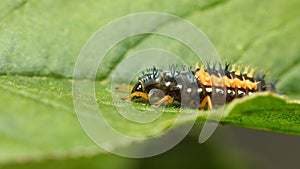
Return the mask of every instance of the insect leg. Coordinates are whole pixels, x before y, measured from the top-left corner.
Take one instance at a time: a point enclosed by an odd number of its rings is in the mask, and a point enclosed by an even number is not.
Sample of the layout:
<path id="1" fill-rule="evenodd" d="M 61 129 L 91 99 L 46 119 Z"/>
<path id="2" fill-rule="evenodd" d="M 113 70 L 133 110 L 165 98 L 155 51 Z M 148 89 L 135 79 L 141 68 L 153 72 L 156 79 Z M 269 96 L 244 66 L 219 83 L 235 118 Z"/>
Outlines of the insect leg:
<path id="1" fill-rule="evenodd" d="M 161 99 L 155 103 L 154 104 L 155 106 L 159 106 L 164 103 L 167 102 L 167 104 L 172 104 L 173 102 L 173 98 L 171 96 L 167 95 L 165 96 Z"/>
<path id="2" fill-rule="evenodd" d="M 212 102 L 210 96 L 206 96 L 200 104 L 199 107 L 199 109 L 204 109 L 207 104 L 208 106 L 208 110 L 211 110 L 212 108 Z"/>
<path id="3" fill-rule="evenodd" d="M 129 95 L 123 98 L 122 99 L 122 100 L 126 100 L 130 99 L 134 97 L 140 97 L 145 99 L 149 99 L 149 97 L 147 93 L 141 92 L 134 92 Z"/>

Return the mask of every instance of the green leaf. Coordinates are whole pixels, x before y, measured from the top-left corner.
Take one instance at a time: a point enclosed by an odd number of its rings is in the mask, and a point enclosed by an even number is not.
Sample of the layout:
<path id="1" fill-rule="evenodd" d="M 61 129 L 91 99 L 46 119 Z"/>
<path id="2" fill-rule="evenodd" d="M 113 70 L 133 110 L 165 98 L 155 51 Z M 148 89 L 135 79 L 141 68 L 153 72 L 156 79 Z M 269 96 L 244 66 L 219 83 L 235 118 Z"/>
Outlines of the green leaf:
<path id="1" fill-rule="evenodd" d="M 71 155 L 75 156 L 92 155 L 100 151 L 89 139 L 82 130 L 79 124 L 76 120 L 76 116 L 72 108 L 71 95 L 71 82 L 66 80 L 60 80 L 44 78 L 39 78 L 15 76 L 2 76 L 0 79 L 0 90 L 1 95 L 0 100 L 1 105 L 0 132 L 0 148 L 0 162 L 19 161 L 24 161 L 39 160 L 45 158 L 66 158 Z"/>
<path id="2" fill-rule="evenodd" d="M 73 68 L 77 57 L 86 40 L 97 30 L 106 24 L 122 16 L 137 12 L 154 11 L 165 12 L 173 14 L 188 20 L 201 29 L 212 41 L 224 62 L 248 64 L 262 68 L 269 72 L 268 79 L 279 79 L 277 90 L 285 93 L 288 98 L 300 99 L 299 75 L 300 65 L 300 48 L 299 44 L 300 34 L 300 12 L 298 8 L 300 4 L 298 0 L 292 0 L 288 2 L 277 0 L 271 2 L 265 1 L 222 1 L 216 0 L 202 2 L 192 1 L 179 1 L 175 3 L 171 0 L 160 2 L 154 2 L 150 0 L 132 1 L 62 1 L 58 0 L 50 1 L 19 1 L 4 0 L 0 6 L 0 144 L 0 162 L 5 163 L 19 161 L 31 161 L 49 159 L 67 159 L 72 157 L 91 156 L 104 152 L 95 145 L 82 130 L 74 112 L 71 93 Z M 113 107 L 110 90 L 110 76 L 120 62 L 134 52 L 145 48 L 154 47 L 170 50 L 188 64 L 193 66 L 196 60 L 193 52 L 179 42 L 165 37 L 152 35 L 131 38 L 115 47 L 104 61 L 97 76 L 96 89 L 96 94 L 99 99 L 98 104 L 106 110 L 104 114 L 108 121 L 114 128 L 122 133 L 132 136 L 145 137 L 156 135 L 170 127 L 177 116 L 179 108 L 167 108 L 161 117 L 152 123 L 140 125 L 125 120 Z M 251 128 L 299 135 L 299 102 L 290 103 L 290 99 L 283 99 L 272 94 L 261 94 L 237 100 L 227 105 L 222 123 Z M 198 121 L 203 121 L 208 111 L 192 110 L 199 114 Z M 139 110 L 146 110 L 147 106 L 140 103 L 133 103 Z M 187 117 L 182 123 L 188 123 L 193 119 L 189 119 L 188 110 L 183 111 L 187 113 Z M 114 148 L 123 145 L 115 143 Z"/>
<path id="3" fill-rule="evenodd" d="M 265 92 L 267 93 L 259 93 L 252 97 L 247 97 L 240 99 L 236 100 L 232 103 L 228 105 L 224 113 L 224 116 L 221 123 L 245 127 L 262 130 L 280 132 L 289 134 L 300 135 L 300 128 L 299 124 L 300 120 L 300 101 L 289 101 L 282 97 L 273 93 Z"/>
<path id="4" fill-rule="evenodd" d="M 135 165 L 133 160 L 131 160 L 115 156 L 106 154 L 99 154 L 92 157 L 70 158 L 62 160 L 53 160 L 53 159 L 41 161 L 30 161 L 24 164 L 25 163 L 13 163 L 2 165 L 0 165 L 2 169 L 35 169 L 44 168 L 49 169 L 53 168 L 62 169 L 71 168 L 75 169 L 90 168 L 113 168 L 128 169 L 134 167 Z"/>

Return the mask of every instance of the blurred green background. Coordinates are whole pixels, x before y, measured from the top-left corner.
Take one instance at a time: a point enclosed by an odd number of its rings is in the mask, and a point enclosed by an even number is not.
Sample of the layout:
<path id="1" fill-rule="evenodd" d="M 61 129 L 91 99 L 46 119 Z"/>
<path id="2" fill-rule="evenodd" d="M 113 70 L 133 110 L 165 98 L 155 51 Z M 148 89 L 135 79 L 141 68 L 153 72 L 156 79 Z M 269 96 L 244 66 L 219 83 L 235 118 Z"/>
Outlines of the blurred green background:
<path id="1" fill-rule="evenodd" d="M 300 152 L 300 138 L 296 136 L 246 129 L 228 126 L 220 126 L 212 138 L 203 144 L 198 144 L 197 140 L 202 124 L 197 124 L 186 139 L 170 151 L 154 157 L 143 159 L 130 159 L 116 156 L 105 152 L 97 147 L 82 130 L 73 109 L 71 86 L 74 65 L 81 49 L 87 40 L 93 33 L 106 24 L 120 17 L 137 12 L 164 12 L 176 15 L 190 21 L 203 31 L 213 43 L 223 61 L 249 64 L 266 69 L 272 78 L 279 79 L 278 89 L 285 92 L 289 97 L 299 99 L 300 95 L 299 81 L 300 59 L 299 55 L 300 51 L 300 21 L 299 0 L 275 1 L 267 0 L 263 1 L 215 0 L 202 1 L 182 0 L 176 1 L 168 0 L 159 2 L 148 0 L 134 1 L 124 0 L 108 1 L 88 0 L 84 1 L 76 0 L 2 0 L 0 6 L 0 168 L 6 169 L 21 168 L 125 168 L 135 169 L 140 168 L 204 168 L 237 169 L 260 168 L 264 169 L 299 168 L 298 159 Z M 97 79 L 101 85 L 108 87 L 110 76 L 118 63 L 133 52 L 148 47 L 165 48 L 184 58 L 189 64 L 194 65 L 194 60 L 186 59 L 193 53 L 177 42 L 170 42 L 161 37 L 151 36 L 146 38 L 133 38 L 121 44 L 109 54 L 104 66 L 99 72 Z"/>

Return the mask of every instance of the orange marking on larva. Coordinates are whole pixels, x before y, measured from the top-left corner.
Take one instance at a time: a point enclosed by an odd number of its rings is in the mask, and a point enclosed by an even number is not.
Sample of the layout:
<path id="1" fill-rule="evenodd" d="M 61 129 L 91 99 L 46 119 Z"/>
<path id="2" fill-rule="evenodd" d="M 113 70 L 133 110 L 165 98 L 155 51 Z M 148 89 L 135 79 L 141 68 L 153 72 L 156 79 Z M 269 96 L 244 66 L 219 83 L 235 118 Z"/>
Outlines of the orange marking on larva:
<path id="1" fill-rule="evenodd" d="M 226 87 L 230 87 L 230 85 L 229 78 L 226 76 L 223 77 L 224 81 Z"/>
<path id="2" fill-rule="evenodd" d="M 257 85 L 261 82 L 254 82 L 253 85 L 253 89 L 256 90 L 257 90 Z"/>
<path id="3" fill-rule="evenodd" d="M 230 72 L 234 72 L 235 70 L 235 64 L 232 64 L 232 68 Z"/>
<path id="4" fill-rule="evenodd" d="M 205 86 L 214 86 L 223 87 L 225 86 L 229 88 L 240 88 L 244 89 L 257 90 L 258 86 L 256 85 L 260 82 L 253 82 L 247 79 L 247 81 L 243 76 L 242 78 L 244 79 L 240 80 L 239 78 L 233 78 L 231 74 L 229 79 L 227 76 L 223 76 L 223 78 L 219 72 L 218 76 L 212 75 L 211 75 L 205 71 L 204 66 L 202 63 L 200 70 L 199 68 L 199 70 L 195 72 L 195 77 L 199 80 L 200 84 L 204 85 Z M 235 72 L 235 74 L 240 76 L 242 67 L 240 66 L 235 70 L 235 64 L 233 64 L 232 67 L 232 71 L 236 71 Z M 256 69 L 257 68 L 252 68 L 250 72 L 247 76 L 250 78 L 254 77 L 253 76 L 253 74 Z M 249 65 L 245 67 L 244 70 L 243 74 L 247 74 L 250 67 Z M 196 67 L 198 67 L 197 65 L 196 63 Z"/>
<path id="5" fill-rule="evenodd" d="M 257 87 L 255 83 L 251 82 L 250 80 L 246 80 L 246 82 L 245 82 L 248 89 L 252 90 L 252 89 L 256 90 Z"/>
<path id="6" fill-rule="evenodd" d="M 238 68 L 236 72 L 235 71 L 235 75 L 238 75 L 238 77 L 241 73 L 241 66 L 238 66 Z"/>
<path id="7" fill-rule="evenodd" d="M 235 86 L 234 81 L 235 83 L 234 79 L 231 79 L 226 76 L 223 77 L 225 85 L 226 86 L 229 88 L 229 87 L 234 88 L 235 88 Z"/>
<path id="8" fill-rule="evenodd" d="M 212 85 L 215 86 L 223 87 L 224 85 L 224 80 L 223 79 L 218 77 L 214 75 L 211 76 Z"/>
<path id="9" fill-rule="evenodd" d="M 244 79 L 240 81 L 240 84 L 241 88 L 246 89 L 247 89 L 247 87 L 245 79 L 243 78 Z"/>
<path id="10" fill-rule="evenodd" d="M 237 78 L 234 78 L 234 81 L 235 87 L 240 88 L 241 88 L 241 80 Z"/>
<path id="11" fill-rule="evenodd" d="M 250 66 L 251 65 L 246 65 L 248 66 L 245 66 L 243 73 L 243 74 L 247 74 L 249 70 Z"/>
<path id="12" fill-rule="evenodd" d="M 204 68 L 204 64 L 201 64 L 201 69 L 200 70 L 201 72 L 205 72 Z"/>
<path id="13" fill-rule="evenodd" d="M 196 63 L 195 69 L 196 71 L 199 67 L 199 65 L 197 61 Z"/>
<path id="14" fill-rule="evenodd" d="M 249 74 L 247 74 L 248 79 L 249 78 L 253 78 L 253 75 L 256 69 L 257 68 L 252 68 Z"/>
<path id="15" fill-rule="evenodd" d="M 199 70 L 195 73 L 195 77 L 200 81 L 200 83 L 206 86 L 211 86 L 211 80 L 210 75 L 204 70 L 204 66 L 202 63 L 200 70 Z"/>

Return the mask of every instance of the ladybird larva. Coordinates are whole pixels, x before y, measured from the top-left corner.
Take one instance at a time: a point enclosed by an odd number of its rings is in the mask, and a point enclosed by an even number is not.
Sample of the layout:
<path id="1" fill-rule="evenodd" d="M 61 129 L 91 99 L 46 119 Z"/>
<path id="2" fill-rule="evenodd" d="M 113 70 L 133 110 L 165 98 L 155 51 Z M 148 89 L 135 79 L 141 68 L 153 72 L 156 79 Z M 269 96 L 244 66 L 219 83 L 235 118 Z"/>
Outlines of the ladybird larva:
<path id="1" fill-rule="evenodd" d="M 132 89 L 131 94 L 122 99 L 127 99 L 140 98 L 149 99 L 149 94 L 152 89 L 159 89 L 166 95 L 154 104 L 158 106 L 164 103 L 171 104 L 175 101 L 182 103 L 184 96 L 187 107 L 203 109 L 212 109 L 212 104 L 221 105 L 232 101 L 233 99 L 242 97 L 247 95 L 251 95 L 255 92 L 262 91 L 275 91 L 275 82 L 266 82 L 264 78 L 265 74 L 254 76 L 255 68 L 250 69 L 250 65 L 245 67 L 227 64 L 226 63 L 224 69 L 220 63 L 218 70 L 214 64 L 211 68 L 210 63 L 205 66 L 202 64 L 199 68 L 197 63 L 194 71 L 190 68 L 183 67 L 182 70 L 178 71 L 177 66 L 171 65 L 168 70 L 161 70 L 154 67 L 147 70 L 134 86 Z M 232 70 L 228 70 L 230 66 Z M 217 99 L 221 97 L 225 99 Z M 215 99 L 212 99 L 213 95 Z"/>

